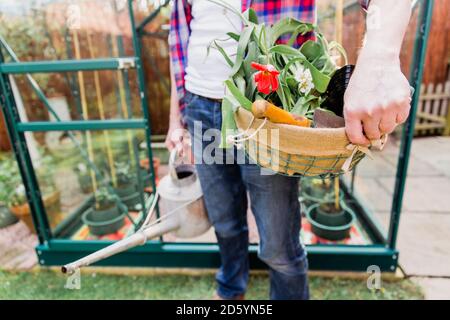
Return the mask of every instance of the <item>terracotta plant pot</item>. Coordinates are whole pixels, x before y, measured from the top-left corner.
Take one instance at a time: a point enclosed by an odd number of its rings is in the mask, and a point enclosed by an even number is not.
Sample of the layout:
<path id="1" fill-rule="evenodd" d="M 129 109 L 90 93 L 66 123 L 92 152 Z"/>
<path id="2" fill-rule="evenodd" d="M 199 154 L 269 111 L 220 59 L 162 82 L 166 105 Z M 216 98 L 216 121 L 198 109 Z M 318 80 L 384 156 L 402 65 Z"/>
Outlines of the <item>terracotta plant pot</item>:
<path id="1" fill-rule="evenodd" d="M 159 158 L 155 157 L 153 157 L 153 164 L 155 176 L 156 177 L 160 176 L 159 175 L 159 169 L 161 162 Z M 149 159 L 147 158 L 140 160 L 140 166 L 148 171 L 149 169 Z"/>
<path id="2" fill-rule="evenodd" d="M 51 227 L 55 227 L 59 223 L 58 219 L 60 214 L 60 192 L 56 190 L 56 191 L 44 196 L 43 200 L 49 222 Z M 31 232 L 36 233 L 32 217 L 30 208 L 28 203 L 17 206 L 10 207 L 11 212 L 19 219 L 21 220 L 27 225 Z"/>
<path id="3" fill-rule="evenodd" d="M 0 203 L 0 228 L 3 228 L 11 225 L 17 222 L 19 222 L 18 221 L 17 217 L 13 215 L 7 206 L 6 206 L 2 203 Z"/>

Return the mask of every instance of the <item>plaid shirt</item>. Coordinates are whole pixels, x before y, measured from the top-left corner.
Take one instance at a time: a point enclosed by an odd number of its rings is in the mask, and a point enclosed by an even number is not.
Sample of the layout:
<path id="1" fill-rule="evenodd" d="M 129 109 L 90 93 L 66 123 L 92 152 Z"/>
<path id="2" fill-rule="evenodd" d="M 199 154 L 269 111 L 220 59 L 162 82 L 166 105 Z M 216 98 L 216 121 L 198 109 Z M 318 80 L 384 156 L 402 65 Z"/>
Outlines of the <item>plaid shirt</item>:
<path id="1" fill-rule="evenodd" d="M 185 70 L 187 66 L 187 50 L 190 33 L 190 23 L 192 19 L 191 6 L 188 0 L 174 0 L 171 16 L 169 42 L 172 70 L 174 74 L 178 96 L 180 103 L 180 108 L 185 107 L 182 102 L 185 92 Z M 272 24 L 286 17 L 292 17 L 305 22 L 315 22 L 315 0 L 242 0 L 242 4 L 241 8 L 242 12 L 246 10 L 250 7 L 254 9 L 260 21 L 268 24 Z M 298 43 L 299 44 L 312 37 L 312 35 L 299 36 Z M 369 0 L 360 0 L 368 5 Z"/>

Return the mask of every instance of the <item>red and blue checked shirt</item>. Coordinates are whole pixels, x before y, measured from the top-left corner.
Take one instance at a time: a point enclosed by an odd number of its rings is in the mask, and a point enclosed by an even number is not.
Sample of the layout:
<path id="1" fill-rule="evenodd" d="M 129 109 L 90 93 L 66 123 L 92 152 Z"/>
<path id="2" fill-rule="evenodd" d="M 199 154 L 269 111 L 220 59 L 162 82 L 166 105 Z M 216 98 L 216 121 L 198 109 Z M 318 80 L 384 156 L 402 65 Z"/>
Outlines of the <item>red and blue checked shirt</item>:
<path id="1" fill-rule="evenodd" d="M 192 19 L 191 9 L 191 5 L 188 0 L 174 0 L 172 9 L 170 26 L 169 41 L 172 71 L 174 74 L 178 96 L 180 103 L 180 108 L 184 107 L 181 99 L 185 93 L 185 72 L 187 65 L 187 50 L 190 33 L 190 23 Z M 315 0 L 242 0 L 242 4 L 241 8 L 243 12 L 250 7 L 254 9 L 260 21 L 268 24 L 272 24 L 286 17 L 292 17 L 302 21 L 313 23 L 315 22 Z M 306 35 L 298 38 L 298 45 L 312 37 L 312 35 Z M 362 5 L 367 7 L 370 0 L 360 0 Z"/>

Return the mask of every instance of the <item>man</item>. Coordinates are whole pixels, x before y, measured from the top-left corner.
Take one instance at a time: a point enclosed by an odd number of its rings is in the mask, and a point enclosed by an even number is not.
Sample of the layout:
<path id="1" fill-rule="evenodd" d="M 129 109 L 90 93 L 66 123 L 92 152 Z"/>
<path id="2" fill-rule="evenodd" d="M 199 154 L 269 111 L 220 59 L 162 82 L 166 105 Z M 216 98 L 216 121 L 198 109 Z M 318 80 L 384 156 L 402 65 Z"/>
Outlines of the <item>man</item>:
<path id="1" fill-rule="evenodd" d="M 300 225 L 300 208 L 298 200 L 298 179 L 279 175 L 261 175 L 259 167 L 251 164 L 212 164 L 198 163 L 196 166 L 204 194 L 204 198 L 209 218 L 214 227 L 220 249 L 222 265 L 216 277 L 218 285 L 216 297 L 220 299 L 243 299 L 248 279 L 248 262 L 247 197 L 248 193 L 260 236 L 259 258 L 270 267 L 270 298 L 275 299 L 308 299 L 307 262 L 305 251 L 299 239 Z M 287 16 L 310 22 L 315 22 L 315 0 L 227 0 L 229 10 L 209 0 L 175 0 L 172 15 L 170 36 L 172 88 L 170 126 L 166 142 L 169 149 L 182 148 L 183 140 L 181 130 L 186 122 L 195 144 L 200 143 L 204 149 L 209 144 L 201 139 L 207 129 L 221 129 L 221 100 L 224 94 L 223 81 L 228 78 L 230 69 L 217 50 L 211 50 L 207 56 L 207 47 L 214 39 L 225 39 L 227 31 L 239 32 L 242 23 L 232 9 L 243 11 L 250 6 L 255 9 L 260 21 L 271 24 Z M 355 70 L 345 95 L 344 113 L 348 138 L 355 144 L 366 145 L 372 140 L 378 139 L 384 134 L 392 132 L 397 125 L 404 122 L 408 115 L 411 101 L 409 83 L 400 70 L 399 52 L 411 13 L 411 0 L 373 0 L 360 2 L 369 12 L 366 41 L 361 50 Z M 236 53 L 236 43 L 231 40 L 221 42 L 221 46 L 230 54 Z M 194 122 L 200 122 L 203 130 L 194 133 Z"/>

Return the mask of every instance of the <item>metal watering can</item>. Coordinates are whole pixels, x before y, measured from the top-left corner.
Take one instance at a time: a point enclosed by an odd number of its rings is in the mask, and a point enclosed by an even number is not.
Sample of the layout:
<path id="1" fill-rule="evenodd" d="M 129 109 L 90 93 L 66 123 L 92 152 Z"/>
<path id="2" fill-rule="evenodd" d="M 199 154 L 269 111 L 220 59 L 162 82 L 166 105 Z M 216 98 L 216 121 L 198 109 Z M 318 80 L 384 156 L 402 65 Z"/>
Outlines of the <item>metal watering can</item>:
<path id="1" fill-rule="evenodd" d="M 190 238 L 198 236 L 206 232 L 211 226 L 206 214 L 200 182 L 197 176 L 194 165 L 190 164 L 184 164 L 176 165 L 177 151 L 172 150 L 169 160 L 169 174 L 162 178 L 158 186 L 158 192 L 160 196 L 160 201 L 159 205 L 162 216 L 170 214 L 176 215 L 172 220 L 178 220 L 178 228 L 172 231 L 176 236 L 182 238 Z"/>
<path id="2" fill-rule="evenodd" d="M 63 273 L 72 273 L 81 267 L 89 265 L 116 254 L 146 243 L 148 239 L 154 238 L 170 232 L 181 238 L 190 238 L 198 236 L 208 231 L 211 226 L 207 216 L 203 200 L 203 195 L 195 169 L 192 164 L 182 164 L 176 165 L 177 152 L 172 150 L 169 160 L 169 174 L 162 178 L 160 182 L 153 202 L 150 208 L 146 219 L 138 231 L 132 235 L 76 261 L 63 266 L 61 269 Z M 152 222 L 151 218 L 158 202 L 161 210 L 161 217 Z"/>

